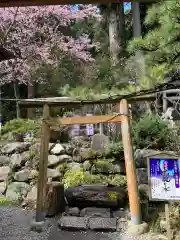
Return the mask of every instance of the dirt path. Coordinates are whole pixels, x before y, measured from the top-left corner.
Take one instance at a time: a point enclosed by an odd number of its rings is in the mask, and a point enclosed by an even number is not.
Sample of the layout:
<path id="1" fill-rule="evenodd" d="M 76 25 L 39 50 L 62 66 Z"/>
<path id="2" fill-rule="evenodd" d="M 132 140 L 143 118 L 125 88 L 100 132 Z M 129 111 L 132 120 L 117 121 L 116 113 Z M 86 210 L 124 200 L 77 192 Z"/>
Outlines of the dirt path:
<path id="1" fill-rule="evenodd" d="M 89 232 L 79 232 L 81 231 L 75 232 L 61 231 L 57 226 L 57 219 L 51 219 L 47 220 L 46 224 L 45 231 L 38 233 L 30 231 L 30 224 L 34 216 L 34 213 L 27 212 L 20 208 L 0 207 L 0 240 L 135 240 L 152 240 L 151 234 L 147 234 L 136 238 L 129 237 L 118 232 L 113 233 L 93 232 L 87 231 Z M 154 238 L 153 240 L 158 240 Z"/>

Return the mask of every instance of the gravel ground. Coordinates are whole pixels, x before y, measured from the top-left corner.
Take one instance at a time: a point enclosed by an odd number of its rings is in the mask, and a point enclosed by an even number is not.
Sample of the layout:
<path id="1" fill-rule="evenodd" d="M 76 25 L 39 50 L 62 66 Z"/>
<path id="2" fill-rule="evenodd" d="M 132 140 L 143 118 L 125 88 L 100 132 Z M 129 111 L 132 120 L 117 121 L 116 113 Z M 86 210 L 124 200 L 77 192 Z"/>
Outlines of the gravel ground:
<path id="1" fill-rule="evenodd" d="M 57 219 L 48 219 L 46 222 L 45 231 L 38 233 L 30 231 L 30 224 L 34 216 L 34 213 L 25 211 L 25 210 L 18 208 L 4 207 L 0 207 L 0 240 L 57 240 L 112 240 L 151 240 L 150 234 L 142 235 L 141 237 L 133 238 L 126 236 L 126 234 L 114 233 L 90 232 L 76 232 L 60 231 L 57 226 Z"/>

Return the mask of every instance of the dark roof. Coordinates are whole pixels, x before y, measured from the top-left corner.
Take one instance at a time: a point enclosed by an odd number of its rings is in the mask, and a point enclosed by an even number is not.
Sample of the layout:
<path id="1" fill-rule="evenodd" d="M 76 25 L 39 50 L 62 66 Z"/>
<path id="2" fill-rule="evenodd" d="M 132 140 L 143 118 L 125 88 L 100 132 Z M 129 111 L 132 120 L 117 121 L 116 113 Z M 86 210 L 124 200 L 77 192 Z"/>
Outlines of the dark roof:
<path id="1" fill-rule="evenodd" d="M 0 46 L 0 61 L 8 60 L 14 58 L 14 56 L 11 52 L 4 48 L 5 47 Z"/>

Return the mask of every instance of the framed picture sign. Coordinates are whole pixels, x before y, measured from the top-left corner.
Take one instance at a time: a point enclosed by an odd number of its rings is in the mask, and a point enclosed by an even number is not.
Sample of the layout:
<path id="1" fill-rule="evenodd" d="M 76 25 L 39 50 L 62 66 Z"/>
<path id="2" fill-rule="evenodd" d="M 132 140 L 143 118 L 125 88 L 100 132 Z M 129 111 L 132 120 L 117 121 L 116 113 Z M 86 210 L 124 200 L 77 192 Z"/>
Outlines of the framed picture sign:
<path id="1" fill-rule="evenodd" d="M 174 155 L 168 154 L 161 154 L 163 155 L 157 154 L 159 155 L 148 156 L 147 160 L 148 162 L 148 171 L 149 193 L 149 197 L 151 200 L 160 201 L 175 201 L 180 200 L 180 161 L 178 157 Z"/>

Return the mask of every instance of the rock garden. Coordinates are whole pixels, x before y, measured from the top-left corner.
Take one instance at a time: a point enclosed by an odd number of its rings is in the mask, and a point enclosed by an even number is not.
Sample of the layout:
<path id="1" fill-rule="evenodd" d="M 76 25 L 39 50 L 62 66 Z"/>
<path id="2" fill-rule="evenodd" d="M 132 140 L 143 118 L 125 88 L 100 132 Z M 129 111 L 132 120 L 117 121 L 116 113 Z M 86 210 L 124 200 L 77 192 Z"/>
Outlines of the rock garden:
<path id="1" fill-rule="evenodd" d="M 49 149 L 47 179 L 48 182 L 60 182 L 64 188 L 64 209 L 61 217 L 58 222 L 61 229 L 100 230 L 121 231 L 126 228 L 129 217 L 127 185 L 126 179 L 124 155 L 123 149 L 121 141 L 117 142 L 111 142 L 107 136 L 97 133 L 93 137 L 81 136 L 76 136 L 64 141 L 61 139 L 57 141 L 53 141 L 49 145 Z M 0 185 L 1 201 L 19 204 L 26 208 L 34 209 L 36 204 L 38 171 L 39 171 L 40 144 L 38 139 L 31 141 L 26 141 L 22 142 L 16 141 L 12 141 L 1 144 L 0 155 Z M 161 150 L 162 142 L 164 146 L 168 145 L 170 151 L 170 143 L 168 142 L 170 135 L 165 134 L 164 123 L 158 122 L 159 126 L 153 122 L 154 120 L 150 119 L 147 125 L 147 119 L 143 119 L 140 123 L 134 124 L 133 135 L 133 141 L 136 148 L 134 154 L 136 164 L 138 185 L 140 193 L 143 216 L 144 220 L 148 221 L 152 220 L 152 216 L 157 216 L 157 210 L 155 215 L 152 214 L 158 205 L 148 201 L 148 184 L 146 156 L 152 153 L 156 153 Z M 144 130 L 149 131 L 149 134 L 143 140 Z M 156 141 L 156 136 L 158 130 L 161 137 Z M 154 133 L 152 130 L 154 126 L 158 128 Z M 146 207 L 147 203 L 151 206 L 148 211 Z M 104 142 L 104 145 L 97 143 Z M 145 147 L 149 144 L 149 148 Z"/>

